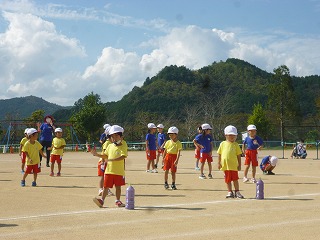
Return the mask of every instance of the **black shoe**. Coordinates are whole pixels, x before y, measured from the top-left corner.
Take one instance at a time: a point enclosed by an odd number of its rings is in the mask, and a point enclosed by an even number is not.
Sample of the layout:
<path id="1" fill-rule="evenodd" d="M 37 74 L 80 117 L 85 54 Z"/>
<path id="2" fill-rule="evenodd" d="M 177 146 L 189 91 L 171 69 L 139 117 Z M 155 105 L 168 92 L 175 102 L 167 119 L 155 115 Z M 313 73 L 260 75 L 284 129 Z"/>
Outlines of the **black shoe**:
<path id="1" fill-rule="evenodd" d="M 270 175 L 274 175 L 276 174 L 271 171 L 267 171 L 269 172 L 266 174 Z"/>
<path id="2" fill-rule="evenodd" d="M 171 189 L 173 190 L 177 190 L 176 186 L 175 185 L 171 185 Z"/>
<path id="3" fill-rule="evenodd" d="M 157 169 L 157 164 L 154 165 L 155 169 Z"/>
<path id="4" fill-rule="evenodd" d="M 50 166 L 47 162 L 46 167 L 50 167 Z"/>
<path id="5" fill-rule="evenodd" d="M 169 189 L 169 186 L 166 182 L 164 185 L 165 189 Z"/>
<path id="6" fill-rule="evenodd" d="M 264 175 L 268 175 L 268 171 L 263 171 L 263 173 Z"/>

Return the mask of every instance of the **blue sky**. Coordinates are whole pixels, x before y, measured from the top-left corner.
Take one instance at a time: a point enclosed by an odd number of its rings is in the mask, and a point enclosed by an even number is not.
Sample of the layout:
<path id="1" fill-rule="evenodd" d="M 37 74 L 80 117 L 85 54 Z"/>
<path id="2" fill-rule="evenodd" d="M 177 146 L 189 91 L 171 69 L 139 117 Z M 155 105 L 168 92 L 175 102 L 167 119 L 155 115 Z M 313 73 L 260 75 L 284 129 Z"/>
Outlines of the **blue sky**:
<path id="1" fill-rule="evenodd" d="M 118 101 L 135 86 L 141 86 L 146 78 L 156 75 L 163 67 L 174 64 L 179 66 L 183 65 L 191 69 L 197 69 L 231 57 L 242 59 L 268 72 L 281 65 L 288 65 L 291 75 L 298 76 L 320 75 L 320 0 L 195 0 L 191 1 L 177 0 L 163 0 L 159 1 L 145 0 L 58 0 L 0 0 L 0 83 L 0 99 L 33 95 L 63 106 L 69 106 L 92 91 L 100 95 L 103 102 Z"/>

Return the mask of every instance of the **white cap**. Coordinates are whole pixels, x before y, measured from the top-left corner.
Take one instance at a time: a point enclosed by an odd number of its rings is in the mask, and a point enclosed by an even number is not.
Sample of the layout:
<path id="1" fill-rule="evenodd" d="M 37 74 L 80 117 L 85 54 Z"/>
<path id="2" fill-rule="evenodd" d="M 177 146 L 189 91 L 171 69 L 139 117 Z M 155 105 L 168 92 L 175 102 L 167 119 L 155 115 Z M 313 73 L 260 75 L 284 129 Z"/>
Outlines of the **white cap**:
<path id="1" fill-rule="evenodd" d="M 231 125 L 227 126 L 224 130 L 224 134 L 227 135 L 238 135 L 236 127 L 235 127 Z"/>
<path id="2" fill-rule="evenodd" d="M 24 134 L 27 134 L 27 132 L 29 129 L 30 128 L 26 128 L 24 132 Z"/>
<path id="3" fill-rule="evenodd" d="M 39 132 L 34 128 L 29 128 L 27 132 L 28 137 L 29 136 L 33 134 Z"/>
<path id="4" fill-rule="evenodd" d="M 111 127 L 109 131 L 109 135 L 110 135 L 121 132 L 122 134 L 124 131 L 124 129 L 120 126 L 116 125 L 115 125 L 111 126 Z"/>
<path id="5" fill-rule="evenodd" d="M 55 132 L 62 132 L 62 129 L 61 128 L 57 128 L 56 127 Z"/>
<path id="6" fill-rule="evenodd" d="M 147 125 L 149 129 L 156 128 L 157 128 L 155 124 L 153 123 L 148 123 L 148 125 Z"/>
<path id="7" fill-rule="evenodd" d="M 103 127 L 105 129 L 108 127 L 110 127 L 110 124 L 104 124 Z"/>
<path id="8" fill-rule="evenodd" d="M 158 123 L 157 128 L 164 128 L 164 125 L 163 124 L 159 124 Z"/>
<path id="9" fill-rule="evenodd" d="M 202 126 L 202 130 L 212 130 L 212 128 L 209 124 L 205 123 L 206 124 L 202 124 L 201 128 Z"/>
<path id="10" fill-rule="evenodd" d="M 254 125 L 248 125 L 247 129 L 248 131 L 251 130 L 257 130 L 256 126 Z"/>
<path id="11" fill-rule="evenodd" d="M 173 126 L 168 129 L 168 134 L 175 133 L 173 134 L 178 134 L 179 131 L 177 127 Z"/>
<path id="12" fill-rule="evenodd" d="M 107 135 L 110 135 L 110 132 L 111 126 L 109 126 L 105 128 L 105 132 L 103 132 Z"/>
<path id="13" fill-rule="evenodd" d="M 272 166 L 276 166 L 277 162 L 278 162 L 278 158 L 276 156 L 272 156 L 270 160 L 270 162 Z"/>

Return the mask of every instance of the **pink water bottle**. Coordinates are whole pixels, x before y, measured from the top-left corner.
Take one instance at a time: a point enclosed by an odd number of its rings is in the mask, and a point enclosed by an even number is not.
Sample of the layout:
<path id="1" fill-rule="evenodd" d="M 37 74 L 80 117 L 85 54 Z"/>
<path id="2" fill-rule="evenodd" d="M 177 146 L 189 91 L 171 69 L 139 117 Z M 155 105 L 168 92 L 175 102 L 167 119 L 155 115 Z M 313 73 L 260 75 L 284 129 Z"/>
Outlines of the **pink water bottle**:
<path id="1" fill-rule="evenodd" d="M 261 178 L 256 182 L 256 199 L 264 199 L 264 183 Z"/>
<path id="2" fill-rule="evenodd" d="M 134 208 L 134 200 L 135 194 L 135 190 L 131 185 L 127 188 L 126 193 L 126 204 L 125 208 L 131 210 L 135 209 Z"/>

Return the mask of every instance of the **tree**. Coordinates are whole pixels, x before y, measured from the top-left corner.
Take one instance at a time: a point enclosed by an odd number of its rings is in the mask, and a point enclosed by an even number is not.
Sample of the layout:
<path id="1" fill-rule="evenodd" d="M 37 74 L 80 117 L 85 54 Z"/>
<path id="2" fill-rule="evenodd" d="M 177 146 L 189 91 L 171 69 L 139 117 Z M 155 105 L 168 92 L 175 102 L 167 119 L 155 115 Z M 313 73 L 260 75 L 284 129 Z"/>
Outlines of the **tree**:
<path id="1" fill-rule="evenodd" d="M 270 134 L 270 126 L 271 126 L 266 114 L 266 113 L 263 108 L 262 104 L 258 103 L 256 104 L 254 104 L 252 115 L 249 116 L 248 121 L 248 125 L 252 124 L 256 125 L 257 128 L 259 132 L 259 136 L 260 136 L 265 139 L 269 139 L 268 138 Z"/>
<path id="2" fill-rule="evenodd" d="M 74 127 L 80 134 L 85 136 L 88 140 L 90 142 L 95 140 L 95 135 L 98 131 L 102 127 L 106 120 L 106 108 L 105 104 L 101 102 L 99 95 L 92 92 L 86 96 L 82 99 L 79 99 L 75 104 L 75 110 L 70 120 L 75 122 Z"/>
<path id="3" fill-rule="evenodd" d="M 281 131 L 281 140 L 284 141 L 284 123 L 288 121 L 293 118 L 299 120 L 300 112 L 299 104 L 297 104 L 297 99 L 295 95 L 291 77 L 290 72 L 287 66 L 282 65 L 275 69 L 274 70 L 274 76 L 273 74 L 274 83 L 270 84 L 269 91 L 269 105 L 272 109 L 280 123 Z"/>
<path id="4" fill-rule="evenodd" d="M 25 121 L 27 122 L 27 126 L 30 127 L 34 127 L 35 123 L 43 122 L 45 111 L 41 109 L 39 110 L 35 110 L 37 111 L 32 112 L 31 116 L 26 118 Z"/>

